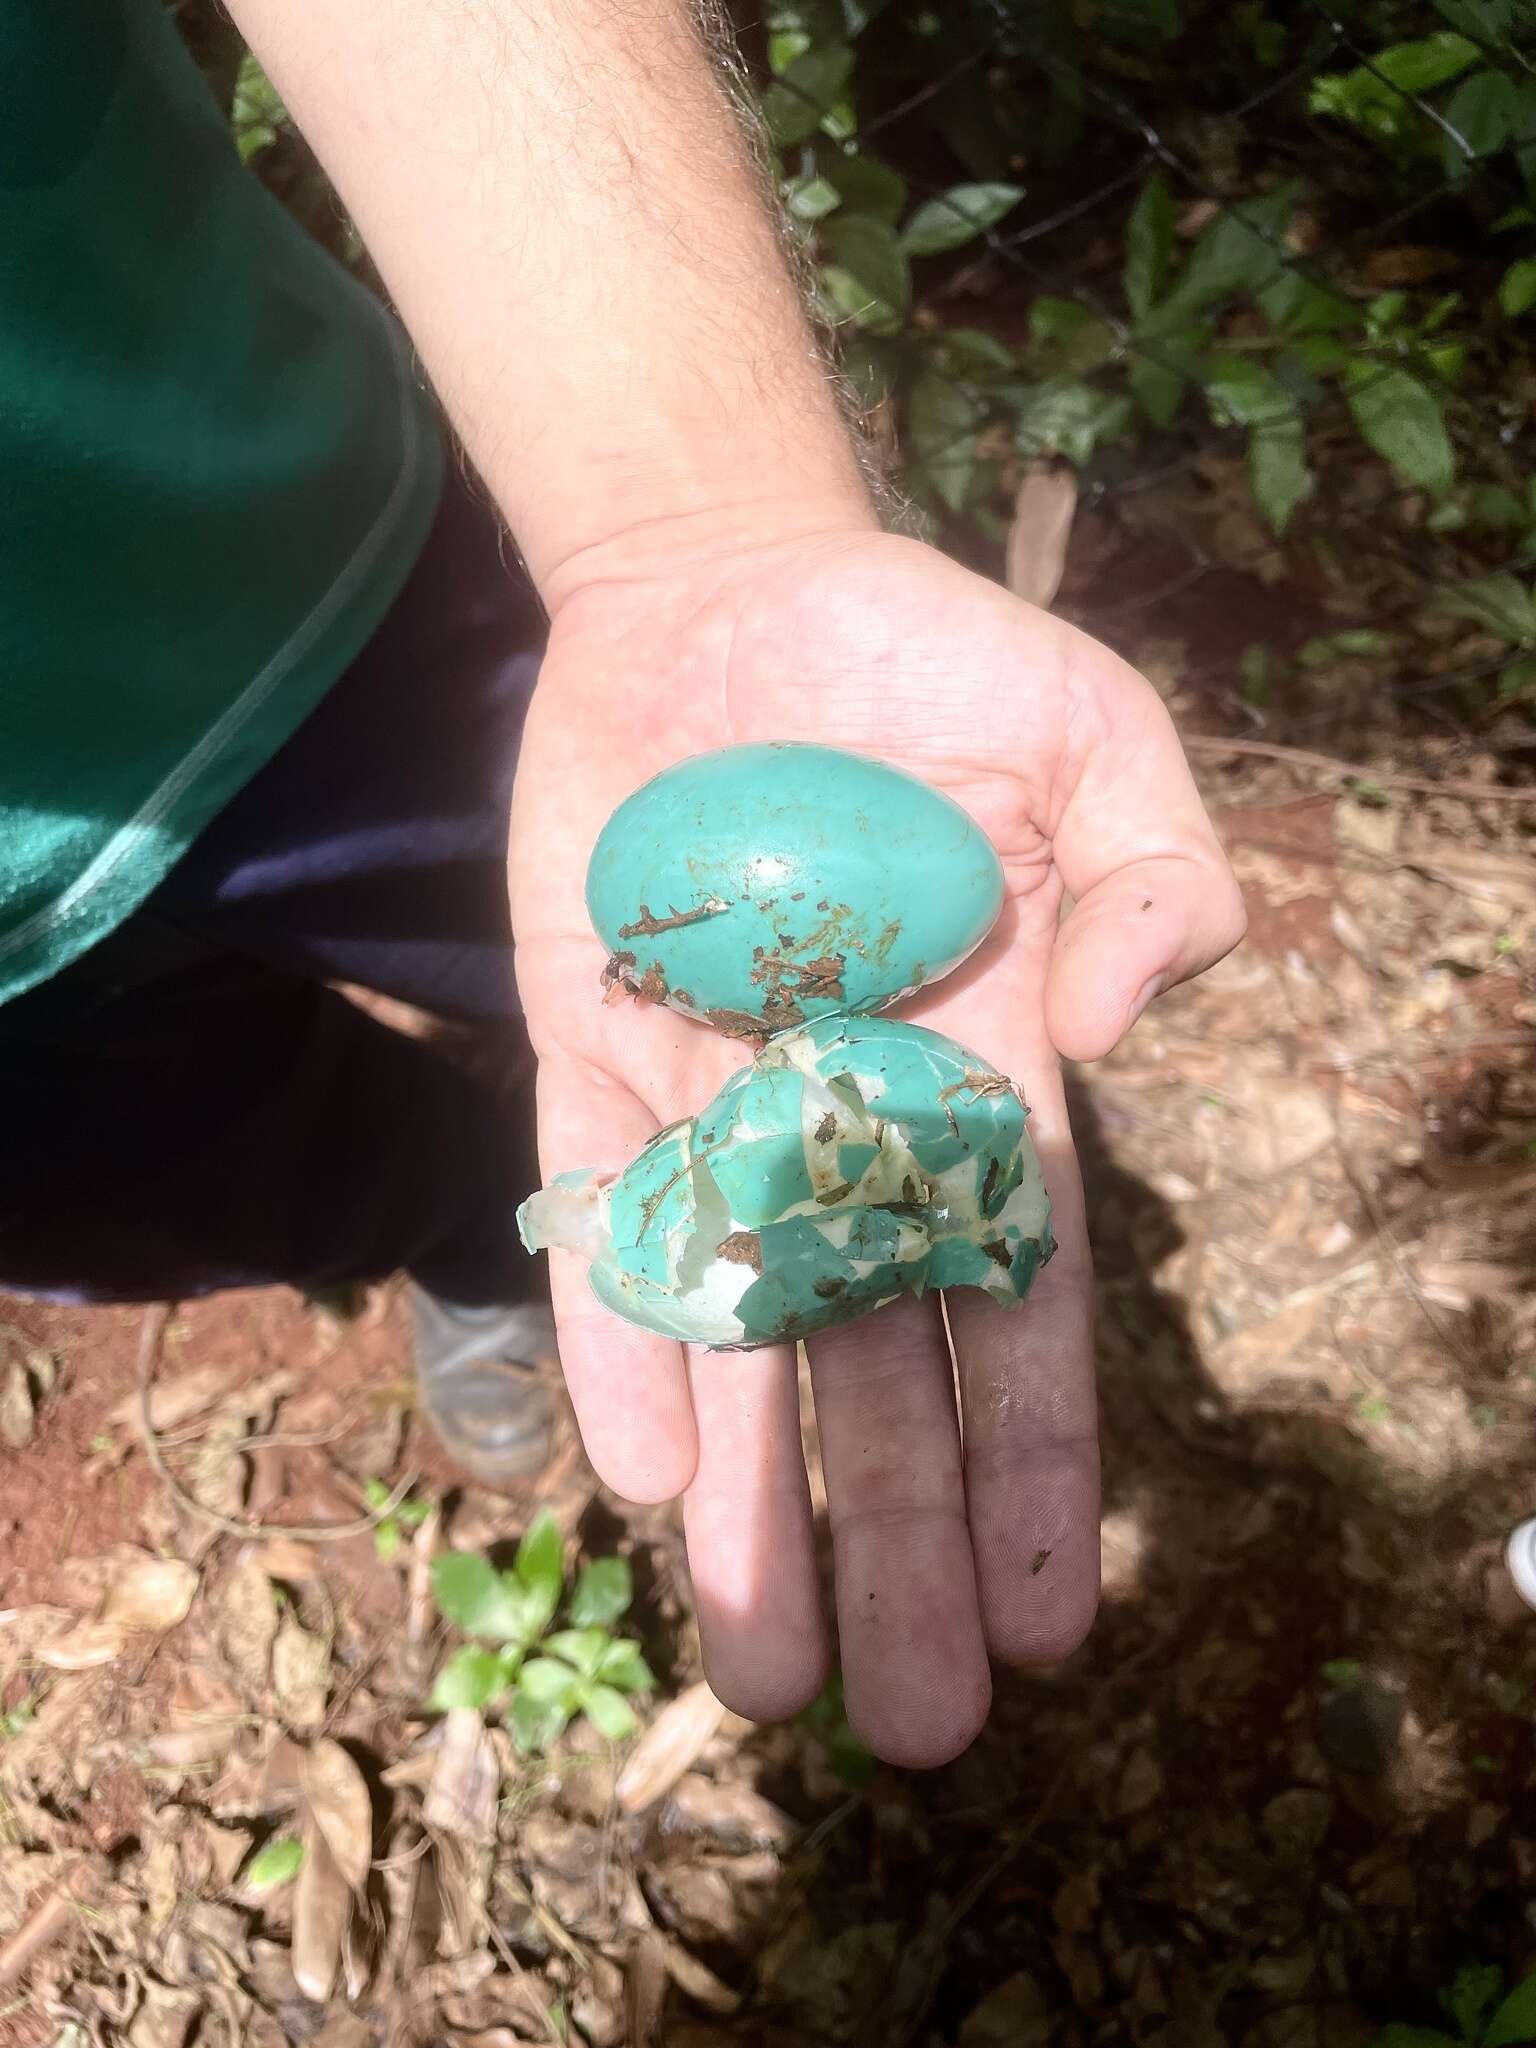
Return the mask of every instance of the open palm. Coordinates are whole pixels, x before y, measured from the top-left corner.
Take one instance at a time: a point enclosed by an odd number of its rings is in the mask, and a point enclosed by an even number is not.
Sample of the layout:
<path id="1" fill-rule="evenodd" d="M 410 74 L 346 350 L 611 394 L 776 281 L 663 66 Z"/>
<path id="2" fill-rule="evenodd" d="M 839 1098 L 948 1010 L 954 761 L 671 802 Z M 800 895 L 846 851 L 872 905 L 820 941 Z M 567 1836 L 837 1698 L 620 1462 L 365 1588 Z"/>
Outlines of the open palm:
<path id="1" fill-rule="evenodd" d="M 681 757 L 748 741 L 815 741 L 880 757 L 951 794 L 987 832 L 1003 861 L 1008 897 L 994 934 L 961 970 L 902 1009 L 1000 1066 L 1023 1089 L 1051 1191 L 1059 1252 L 1020 1311 L 968 1291 L 897 1303 L 808 1343 L 835 1555 L 838 1623 L 849 1717 L 873 1750 L 894 1762 L 938 1763 L 963 1748 L 986 1718 L 990 1654 L 1009 1664 L 1055 1659 L 1074 1647 L 1091 1623 L 1098 1583 L 1097 1471 L 1086 1233 L 1057 1059 L 1101 1057 L 1155 991 L 1212 963 L 1241 936 L 1242 910 L 1163 709 L 1147 684 L 1099 644 L 910 540 L 854 531 L 716 552 L 585 587 L 559 608 L 524 739 L 514 802 L 510 874 L 520 987 L 539 1064 L 540 1144 L 545 1170 L 621 1166 L 660 1125 L 701 1109 L 744 1050 L 664 1008 L 601 1002 L 602 949 L 583 908 L 585 863 L 609 812 L 642 782 Z M 590 1458 L 607 1483 L 634 1500 L 684 1495 L 686 1532 L 707 1673 L 721 1698 L 756 1719 L 794 1712 L 820 1687 L 827 1660 L 792 1350 L 694 1354 L 619 1322 L 590 1296 L 579 1261 L 552 1255 L 563 1366 Z"/>

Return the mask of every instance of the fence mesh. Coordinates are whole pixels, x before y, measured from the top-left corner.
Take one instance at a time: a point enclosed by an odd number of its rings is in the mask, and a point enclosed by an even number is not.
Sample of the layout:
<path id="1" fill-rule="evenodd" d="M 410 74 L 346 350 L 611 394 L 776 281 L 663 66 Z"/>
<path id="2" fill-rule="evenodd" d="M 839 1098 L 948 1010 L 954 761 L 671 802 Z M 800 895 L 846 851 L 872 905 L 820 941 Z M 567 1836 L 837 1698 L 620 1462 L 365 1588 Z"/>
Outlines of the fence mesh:
<path id="1" fill-rule="evenodd" d="M 1536 698 L 1536 478 L 1531 429 L 1536 390 L 1536 5 L 1530 0 L 1205 5 L 1183 0 L 770 0 L 736 7 L 736 26 L 773 140 L 784 196 L 848 377 L 926 531 L 983 566 L 1000 567 L 1021 480 L 1045 465 L 1070 466 L 1080 494 L 1063 606 L 1137 654 L 1161 634 L 1200 643 L 1189 658 L 1244 730 L 1348 731 L 1367 699 L 1393 723 L 1529 742 L 1524 706 Z M 180 0 L 179 18 L 235 118 L 254 167 L 339 253 L 362 260 L 315 166 L 222 28 L 210 0 Z M 1252 604 L 1248 639 L 1231 616 Z"/>

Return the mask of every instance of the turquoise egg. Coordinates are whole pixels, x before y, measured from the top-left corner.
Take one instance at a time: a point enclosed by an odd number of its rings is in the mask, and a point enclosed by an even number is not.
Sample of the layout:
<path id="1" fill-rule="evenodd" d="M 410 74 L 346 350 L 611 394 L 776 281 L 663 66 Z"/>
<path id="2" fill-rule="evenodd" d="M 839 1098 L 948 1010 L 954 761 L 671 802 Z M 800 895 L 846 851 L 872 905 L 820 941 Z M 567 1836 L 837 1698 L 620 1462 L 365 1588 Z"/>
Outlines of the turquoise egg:
<path id="1" fill-rule="evenodd" d="M 517 1220 L 530 1251 L 559 1245 L 588 1258 L 591 1290 L 615 1314 L 653 1332 L 707 1346 L 738 1349 L 798 1339 L 867 1313 L 902 1294 L 973 1286 L 1005 1307 L 1022 1301 L 1052 1247 L 1049 1200 L 1019 1094 L 995 1068 L 946 1037 L 893 1018 L 826 1018 L 772 1037 L 696 1116 L 662 1130 L 616 1175 L 583 1170 L 562 1175 L 522 1205 Z"/>
<path id="2" fill-rule="evenodd" d="M 820 746 L 784 743 L 739 746 L 684 760 L 646 783 L 615 811 L 598 839 L 587 873 L 589 915 L 610 956 L 604 981 L 708 1022 L 728 1035 L 754 1040 L 826 1015 L 874 1012 L 952 971 L 984 938 L 1002 906 L 1003 878 L 997 855 L 982 831 L 955 802 L 915 778 L 868 758 Z"/>

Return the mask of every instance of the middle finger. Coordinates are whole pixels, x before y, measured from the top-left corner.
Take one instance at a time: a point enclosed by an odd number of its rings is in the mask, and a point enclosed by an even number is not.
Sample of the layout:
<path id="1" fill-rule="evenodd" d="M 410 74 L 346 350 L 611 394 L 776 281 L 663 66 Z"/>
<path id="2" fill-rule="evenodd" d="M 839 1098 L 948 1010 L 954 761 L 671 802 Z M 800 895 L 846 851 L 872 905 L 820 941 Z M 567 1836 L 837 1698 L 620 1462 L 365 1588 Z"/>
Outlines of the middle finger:
<path id="1" fill-rule="evenodd" d="M 836 1563 L 836 1598 L 849 1720 L 877 1754 L 890 1762 L 928 1767 L 948 1760 L 967 1746 L 985 1721 L 991 1693 L 967 1523 L 952 1365 L 937 1299 L 902 1297 L 865 1321 L 821 1333 L 807 1342 Z"/>

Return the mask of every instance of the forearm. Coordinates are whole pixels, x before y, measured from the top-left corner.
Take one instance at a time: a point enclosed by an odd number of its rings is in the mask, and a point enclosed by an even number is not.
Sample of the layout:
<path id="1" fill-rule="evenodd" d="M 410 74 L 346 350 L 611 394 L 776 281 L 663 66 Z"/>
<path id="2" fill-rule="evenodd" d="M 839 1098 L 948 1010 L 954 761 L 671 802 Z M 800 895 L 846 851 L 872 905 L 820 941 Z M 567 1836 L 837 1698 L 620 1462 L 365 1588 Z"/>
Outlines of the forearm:
<path id="1" fill-rule="evenodd" d="M 552 606 L 625 536 L 815 531 L 872 522 L 873 513 L 736 114 L 686 0 L 370 0 L 236 0 L 233 9 L 352 212 L 471 455 L 499 502 Z"/>

